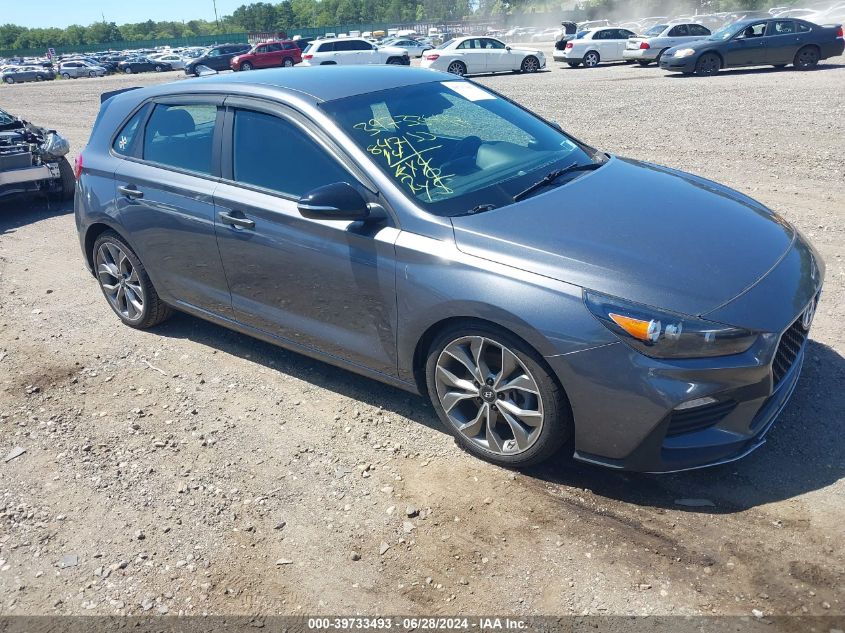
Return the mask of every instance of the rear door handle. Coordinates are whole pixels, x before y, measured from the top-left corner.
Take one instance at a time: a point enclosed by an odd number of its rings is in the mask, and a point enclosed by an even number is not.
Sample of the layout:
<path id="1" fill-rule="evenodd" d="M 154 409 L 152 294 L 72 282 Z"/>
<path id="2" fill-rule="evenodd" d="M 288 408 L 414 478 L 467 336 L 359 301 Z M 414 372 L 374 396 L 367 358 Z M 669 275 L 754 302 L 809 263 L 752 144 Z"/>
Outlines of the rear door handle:
<path id="1" fill-rule="evenodd" d="M 124 195 L 129 198 L 138 199 L 143 197 L 143 192 L 137 189 L 133 186 L 118 186 L 118 192 Z"/>
<path id="2" fill-rule="evenodd" d="M 254 229 L 255 225 L 254 221 L 244 217 L 239 217 L 231 215 L 227 212 L 219 212 L 218 217 L 221 223 L 232 226 L 248 229 Z"/>

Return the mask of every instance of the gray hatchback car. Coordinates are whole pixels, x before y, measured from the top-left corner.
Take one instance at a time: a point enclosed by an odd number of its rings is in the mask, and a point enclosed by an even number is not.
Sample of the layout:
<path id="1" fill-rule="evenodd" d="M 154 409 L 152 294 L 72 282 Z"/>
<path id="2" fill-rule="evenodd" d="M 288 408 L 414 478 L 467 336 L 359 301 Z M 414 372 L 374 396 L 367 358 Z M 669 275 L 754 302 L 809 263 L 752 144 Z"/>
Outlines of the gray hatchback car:
<path id="1" fill-rule="evenodd" d="M 508 467 L 528 466 L 567 450 L 580 460 L 620 469 L 667 472 L 732 461 L 759 447 L 796 386 L 824 275 L 823 262 L 809 243 L 779 215 L 742 194 L 691 174 L 601 153 L 493 91 L 448 74 L 397 67 L 318 67 L 295 72 L 272 70 L 216 76 L 128 91 L 104 100 L 89 143 L 77 161 L 76 219 L 83 255 L 113 312 L 128 326 L 144 328 L 159 324 L 175 309 L 429 397 L 445 426 L 470 453 Z"/>

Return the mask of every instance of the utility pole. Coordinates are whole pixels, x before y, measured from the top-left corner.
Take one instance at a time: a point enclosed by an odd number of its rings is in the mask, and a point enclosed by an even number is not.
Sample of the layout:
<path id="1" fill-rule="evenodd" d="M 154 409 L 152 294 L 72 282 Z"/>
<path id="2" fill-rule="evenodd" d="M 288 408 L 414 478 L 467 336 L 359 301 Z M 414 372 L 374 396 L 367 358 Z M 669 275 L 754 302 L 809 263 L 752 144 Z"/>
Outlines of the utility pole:
<path id="1" fill-rule="evenodd" d="M 220 28 L 220 24 L 218 15 L 217 11 L 216 0 L 212 0 L 214 9 L 215 21 L 217 25 L 218 31 Z"/>

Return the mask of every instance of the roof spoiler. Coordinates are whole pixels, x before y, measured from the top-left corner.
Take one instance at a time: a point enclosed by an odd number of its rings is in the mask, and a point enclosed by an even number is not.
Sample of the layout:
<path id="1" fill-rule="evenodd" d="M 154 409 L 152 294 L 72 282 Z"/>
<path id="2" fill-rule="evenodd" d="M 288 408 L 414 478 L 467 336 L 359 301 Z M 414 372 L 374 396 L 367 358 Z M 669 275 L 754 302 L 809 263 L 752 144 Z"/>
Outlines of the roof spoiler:
<path id="1" fill-rule="evenodd" d="M 102 104 L 109 99 L 113 97 L 123 93 L 142 88 L 139 86 L 134 87 L 126 88 L 112 91 L 105 92 L 100 95 L 100 103 Z"/>

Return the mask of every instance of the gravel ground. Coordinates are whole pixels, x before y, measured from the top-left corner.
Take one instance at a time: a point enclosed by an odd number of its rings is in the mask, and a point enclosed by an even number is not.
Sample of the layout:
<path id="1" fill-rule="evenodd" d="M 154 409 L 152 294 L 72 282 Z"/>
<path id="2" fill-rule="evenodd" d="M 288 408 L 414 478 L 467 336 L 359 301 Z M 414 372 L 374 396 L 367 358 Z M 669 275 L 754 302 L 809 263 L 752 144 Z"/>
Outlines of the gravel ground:
<path id="1" fill-rule="evenodd" d="M 0 465 L 0 614 L 260 613 L 737 614 L 845 614 L 845 445 L 843 438 L 845 329 L 839 325 L 845 302 L 845 159 L 845 61 L 839 58 L 813 72 L 757 70 L 726 72 L 712 79 L 668 77 L 656 69 L 613 64 L 589 70 L 557 67 L 536 76 L 510 75 L 478 78 L 602 149 L 699 173 L 744 191 L 780 212 L 809 236 L 827 260 L 827 281 L 798 390 L 763 448 L 738 464 L 668 476 L 618 474 L 566 461 L 519 475 L 481 462 L 457 450 L 424 400 L 183 315 L 145 333 L 119 325 L 81 261 L 71 208 L 38 201 L 0 206 L 0 458 L 19 446 L 26 452 Z M 86 143 L 102 91 L 172 79 L 177 73 L 0 86 L 1 107 L 69 135 L 75 155 Z"/>

